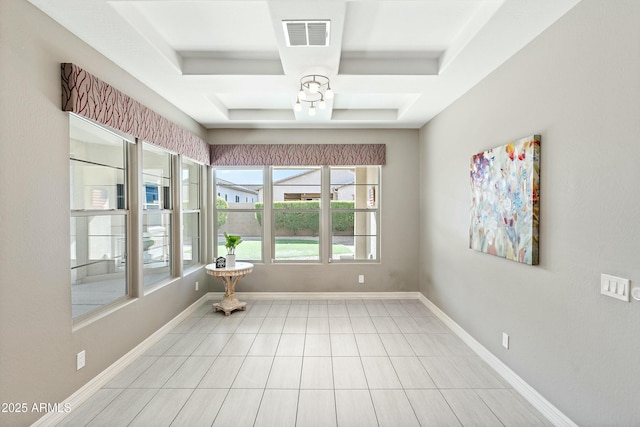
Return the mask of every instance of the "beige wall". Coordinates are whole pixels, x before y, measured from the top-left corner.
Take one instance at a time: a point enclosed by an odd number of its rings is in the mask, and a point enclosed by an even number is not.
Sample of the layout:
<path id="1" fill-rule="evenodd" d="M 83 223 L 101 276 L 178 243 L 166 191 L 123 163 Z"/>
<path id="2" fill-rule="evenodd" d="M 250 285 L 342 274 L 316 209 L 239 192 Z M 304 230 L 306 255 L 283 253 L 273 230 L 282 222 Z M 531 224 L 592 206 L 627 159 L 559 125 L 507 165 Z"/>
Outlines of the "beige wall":
<path id="1" fill-rule="evenodd" d="M 206 280 L 202 270 L 134 302 L 112 314 L 76 331 L 72 331 L 69 246 L 69 142 L 68 115 L 61 111 L 60 62 L 73 62 L 180 125 L 204 137 L 206 133 L 200 126 L 44 15 L 25 0 L 1 0 L 0 5 L 0 180 L 2 184 L 0 191 L 0 402 L 53 403 L 62 401 L 188 306 L 207 290 L 195 293 L 193 282 Z M 0 426 L 29 425 L 43 414 L 35 413 L 13 415 L 0 412 Z M 76 352 L 86 350 L 86 367 L 78 372 L 75 368 Z"/>
<path id="2" fill-rule="evenodd" d="M 609 273 L 631 279 L 632 284 L 640 285 L 640 199 L 638 195 L 640 144 L 640 2 L 633 0 L 585 0 L 421 130 L 421 291 L 494 354 L 580 426 L 640 426 L 640 302 L 626 303 L 599 295 L 600 273 Z M 540 266 L 528 266 L 467 249 L 470 205 L 469 162 L 472 154 L 533 134 L 542 134 L 541 157 Z M 503 330 L 512 337 L 509 351 L 500 346 Z"/>
<path id="3" fill-rule="evenodd" d="M 419 190 L 418 145 L 418 130 L 304 130 L 214 129 L 209 131 L 209 142 L 213 144 L 267 144 L 288 143 L 303 144 L 326 143 L 386 143 L 386 164 L 382 169 L 381 198 L 381 262 L 376 264 L 264 264 L 256 265 L 254 273 L 246 277 L 239 286 L 238 291 L 263 292 L 267 291 L 288 292 L 333 292 L 342 291 L 357 292 L 418 291 L 418 261 L 419 241 L 415 238 L 418 227 L 418 194 Z M 222 283 L 210 279 L 211 291 L 222 291 Z M 365 284 L 358 284 L 358 274 L 365 274 Z"/>

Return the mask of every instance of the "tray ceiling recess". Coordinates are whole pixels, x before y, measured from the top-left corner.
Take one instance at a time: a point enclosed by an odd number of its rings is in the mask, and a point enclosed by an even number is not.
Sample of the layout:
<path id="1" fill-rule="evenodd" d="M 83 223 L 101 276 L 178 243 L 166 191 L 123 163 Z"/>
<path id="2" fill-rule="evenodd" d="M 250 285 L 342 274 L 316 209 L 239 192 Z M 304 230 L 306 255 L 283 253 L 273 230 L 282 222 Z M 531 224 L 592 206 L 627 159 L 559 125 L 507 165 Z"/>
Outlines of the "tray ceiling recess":
<path id="1" fill-rule="evenodd" d="M 124 70 L 207 128 L 419 128 L 487 76 L 577 4 L 581 0 L 369 0 L 296 1 L 288 0 L 27 0 Z M 312 117 L 306 109 L 294 111 L 301 79 L 309 75 L 322 75 L 329 79 L 334 96 Z M 98 73 L 90 64 L 77 63 L 89 72 Z"/>

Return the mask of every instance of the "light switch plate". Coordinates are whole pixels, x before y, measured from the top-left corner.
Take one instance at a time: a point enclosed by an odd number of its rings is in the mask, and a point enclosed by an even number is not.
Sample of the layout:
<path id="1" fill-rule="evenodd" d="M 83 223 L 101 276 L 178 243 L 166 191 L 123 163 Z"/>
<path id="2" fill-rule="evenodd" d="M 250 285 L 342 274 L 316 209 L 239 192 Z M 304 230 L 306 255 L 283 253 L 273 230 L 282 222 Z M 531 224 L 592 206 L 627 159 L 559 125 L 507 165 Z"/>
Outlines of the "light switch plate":
<path id="1" fill-rule="evenodd" d="M 631 301 L 629 298 L 630 293 L 629 288 L 629 279 L 622 278 L 606 274 L 601 274 L 601 294 L 627 302 Z"/>

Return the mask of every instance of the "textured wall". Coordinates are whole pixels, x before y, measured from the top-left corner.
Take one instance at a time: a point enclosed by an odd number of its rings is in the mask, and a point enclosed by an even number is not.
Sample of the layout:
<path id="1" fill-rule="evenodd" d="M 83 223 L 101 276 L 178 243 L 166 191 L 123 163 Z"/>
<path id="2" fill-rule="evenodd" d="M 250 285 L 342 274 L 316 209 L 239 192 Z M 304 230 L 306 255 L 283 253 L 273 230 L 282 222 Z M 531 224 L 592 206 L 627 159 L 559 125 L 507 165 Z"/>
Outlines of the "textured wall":
<path id="1" fill-rule="evenodd" d="M 609 273 L 631 279 L 632 283 L 640 284 L 640 201 L 638 194 L 640 146 L 640 2 L 633 0 L 585 0 L 421 130 L 421 290 L 425 295 L 577 424 L 584 426 L 640 426 L 640 408 L 637 397 L 640 390 L 640 302 L 626 303 L 599 295 L 600 273 Z M 532 134 L 541 134 L 540 266 L 527 266 L 468 249 L 470 196 L 469 163 L 471 154 Z M 500 347 L 503 330 L 512 337 L 509 351 Z"/>

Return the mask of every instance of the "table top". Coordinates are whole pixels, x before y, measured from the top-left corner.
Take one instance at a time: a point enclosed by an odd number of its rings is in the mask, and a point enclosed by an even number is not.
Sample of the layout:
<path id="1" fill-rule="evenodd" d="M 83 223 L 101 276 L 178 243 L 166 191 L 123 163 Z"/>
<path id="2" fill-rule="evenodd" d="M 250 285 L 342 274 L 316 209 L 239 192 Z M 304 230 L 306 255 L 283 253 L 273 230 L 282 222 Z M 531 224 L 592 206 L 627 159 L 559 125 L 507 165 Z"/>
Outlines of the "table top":
<path id="1" fill-rule="evenodd" d="M 252 263 L 244 262 L 236 262 L 235 267 L 229 267 L 217 268 L 215 263 L 207 264 L 205 268 L 208 274 L 216 276 L 236 276 L 248 274 L 252 272 L 254 266 Z"/>

